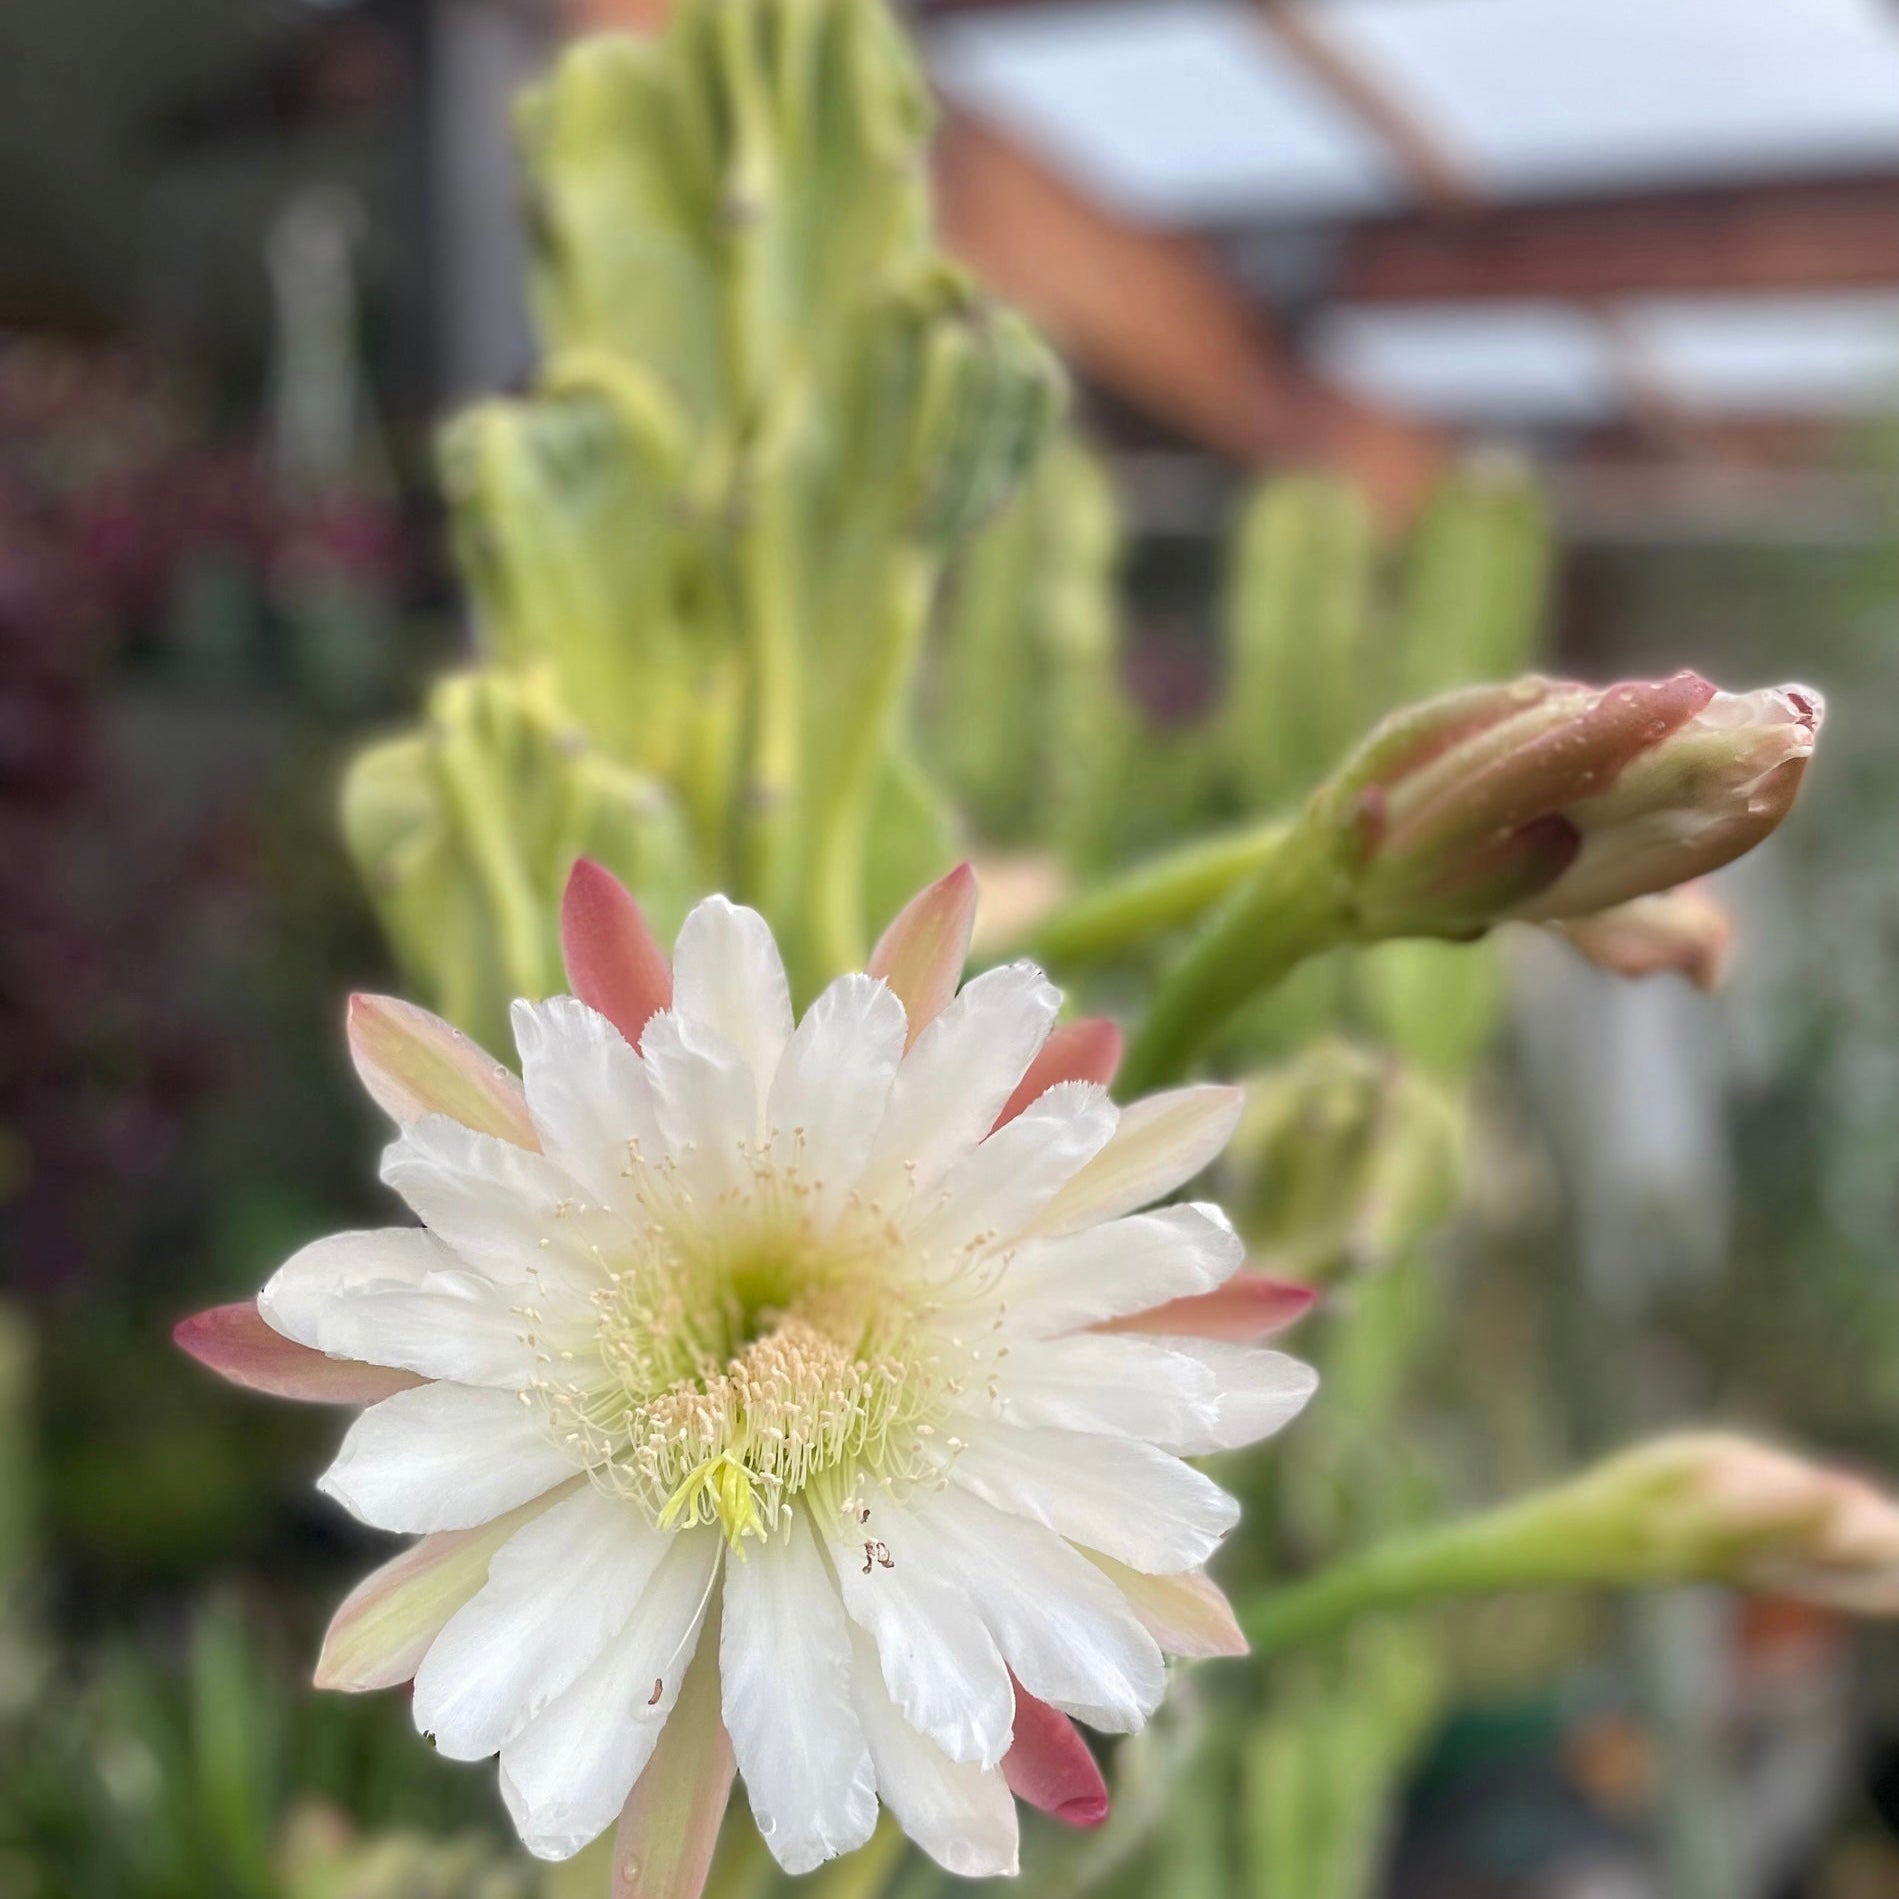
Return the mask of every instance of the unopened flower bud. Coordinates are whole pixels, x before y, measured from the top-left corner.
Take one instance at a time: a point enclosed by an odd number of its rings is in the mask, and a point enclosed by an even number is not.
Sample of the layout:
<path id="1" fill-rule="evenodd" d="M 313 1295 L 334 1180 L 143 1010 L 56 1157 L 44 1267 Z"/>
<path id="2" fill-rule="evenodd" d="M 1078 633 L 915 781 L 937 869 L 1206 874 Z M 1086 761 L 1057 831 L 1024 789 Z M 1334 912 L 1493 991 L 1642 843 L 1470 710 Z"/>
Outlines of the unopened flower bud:
<path id="1" fill-rule="evenodd" d="M 1633 980 L 1668 973 L 1680 974 L 1702 991 L 1713 991 L 1724 980 L 1734 941 L 1734 917 L 1704 881 L 1698 880 L 1678 888 L 1638 898 L 1597 913 L 1568 920 L 1554 927 L 1589 961 L 1609 973 Z"/>
<path id="2" fill-rule="evenodd" d="M 1256 1655 L 1335 1632 L 1365 1614 L 1429 1601 L 1523 1587 L 1658 1587 L 1710 1583 L 1790 1598 L 1857 1616 L 1899 1616 L 1899 1500 L 1856 1476 L 1730 1433 L 1706 1432 L 1662 1437 L 1639 1444 L 1570 1479 L 1480 1514 L 1394 1538 L 1272 1595 L 1240 1617 Z"/>
<path id="3" fill-rule="evenodd" d="M 1327 1041 L 1280 1068 L 1248 1079 L 1246 1109 L 1227 1157 L 1237 1179 L 1253 1187 L 1232 1209 L 1243 1234 L 1276 1271 L 1308 1285 L 1383 1266 L 1448 1217 L 1461 1188 L 1463 1118 L 1450 1096 L 1402 1064 L 1337 1041 Z"/>
<path id="4" fill-rule="evenodd" d="M 1859 1614 L 1899 1614 L 1899 1502 L 1863 1479 L 1737 1435 L 1709 1432 L 1666 1437 L 1634 1447 L 1578 1480 L 1567 1493 L 1614 1526 L 1614 1542 L 1625 1544 L 1632 1580 L 1720 1582 L 1751 1590 L 1785 1595 Z"/>
<path id="5" fill-rule="evenodd" d="M 1690 671 L 1665 680 L 1628 682 L 1602 689 L 1536 677 L 1454 693 L 1398 713 L 1383 724 L 1315 801 L 1314 816 L 1333 830 L 1344 858 L 1355 925 L 1366 937 L 1475 934 L 1501 920 L 1552 921 L 1590 914 L 1690 880 L 1730 861 L 1771 833 L 1792 806 L 1822 719 L 1820 696 L 1798 686 L 1727 694 Z"/>

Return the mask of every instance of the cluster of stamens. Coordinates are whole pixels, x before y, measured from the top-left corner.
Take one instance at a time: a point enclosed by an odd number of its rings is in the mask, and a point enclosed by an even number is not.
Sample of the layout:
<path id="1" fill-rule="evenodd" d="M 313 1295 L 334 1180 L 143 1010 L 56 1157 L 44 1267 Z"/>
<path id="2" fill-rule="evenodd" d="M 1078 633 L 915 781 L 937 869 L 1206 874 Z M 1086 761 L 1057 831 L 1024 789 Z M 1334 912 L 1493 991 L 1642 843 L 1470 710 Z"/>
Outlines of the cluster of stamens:
<path id="1" fill-rule="evenodd" d="M 853 1203 L 833 1220 L 816 1221 L 797 1173 L 753 1156 L 751 1190 L 732 1190 L 710 1209 L 695 1207 L 669 1171 L 635 1168 L 645 1219 L 598 1295 L 593 1347 L 548 1367 L 532 1393 L 596 1485 L 638 1504 L 660 1529 L 717 1524 L 732 1543 L 773 1534 L 800 1498 L 819 1512 L 848 1513 L 864 1479 L 903 1485 L 939 1480 L 944 1448 L 934 1424 L 954 1389 L 942 1342 L 898 1254 L 899 1237 L 874 1210 Z"/>

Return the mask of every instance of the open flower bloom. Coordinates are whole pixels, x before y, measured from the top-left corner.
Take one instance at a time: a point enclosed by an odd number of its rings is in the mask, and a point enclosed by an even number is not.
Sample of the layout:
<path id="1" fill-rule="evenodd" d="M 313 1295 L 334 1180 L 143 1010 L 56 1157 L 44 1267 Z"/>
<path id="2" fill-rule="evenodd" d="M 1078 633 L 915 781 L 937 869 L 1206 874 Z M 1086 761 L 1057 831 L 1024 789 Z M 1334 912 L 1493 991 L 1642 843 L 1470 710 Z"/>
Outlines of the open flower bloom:
<path id="1" fill-rule="evenodd" d="M 368 1405 L 321 1486 L 364 1522 L 422 1538 L 355 1591 L 332 1624 L 317 1680 L 357 1690 L 414 1679 L 415 1720 L 451 1758 L 499 1756 L 504 1799 L 531 1851 L 564 1858 L 623 1816 L 619 1851 L 667 1894 L 697 1890 L 736 1763 L 761 1832 L 786 1870 L 802 1872 L 868 1838 L 880 1803 L 947 1869 L 976 1876 L 1015 1868 L 1015 1793 L 1080 1823 L 1104 1816 L 1106 1792 L 1069 1716 L 1114 1733 L 1141 1727 L 1163 1694 L 1163 1658 L 1243 1649 L 1228 1605 L 1202 1571 L 1238 1510 L 1185 1456 L 1253 1442 L 1287 1422 L 1314 1388 L 1311 1371 L 1257 1341 L 1298 1307 L 1243 1275 L 1234 1231 L 1210 1205 L 1148 1206 L 1206 1167 L 1234 1127 L 1237 1091 L 1192 1087 L 1117 1109 L 1105 1095 L 1119 1040 L 1102 1022 L 1054 1030 L 1059 996 L 1032 965 L 998 967 L 957 991 L 974 893 L 966 870 L 923 893 L 891 927 L 866 972 L 834 981 L 795 1025 L 780 956 L 761 917 L 715 896 L 688 916 L 669 968 L 623 889 L 585 863 L 570 886 L 564 929 L 575 996 L 515 1005 L 521 1080 L 421 1010 L 359 997 L 352 1044 L 369 1088 L 402 1125 L 382 1172 L 423 1224 L 328 1237 L 296 1254 L 250 1307 L 221 1308 L 179 1328 L 186 1348 L 243 1384 Z"/>

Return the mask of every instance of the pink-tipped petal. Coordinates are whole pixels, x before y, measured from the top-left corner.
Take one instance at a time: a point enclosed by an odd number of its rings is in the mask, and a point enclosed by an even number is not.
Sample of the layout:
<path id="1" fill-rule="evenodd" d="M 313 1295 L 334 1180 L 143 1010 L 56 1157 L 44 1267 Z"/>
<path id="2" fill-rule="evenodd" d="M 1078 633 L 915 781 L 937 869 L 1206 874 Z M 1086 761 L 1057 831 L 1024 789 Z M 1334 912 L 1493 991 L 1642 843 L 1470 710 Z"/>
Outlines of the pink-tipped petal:
<path id="1" fill-rule="evenodd" d="M 1000 1764 L 1011 1791 L 1020 1799 L 1070 1826 L 1087 1829 L 1101 1825 L 1109 1815 L 1109 1793 L 1098 1765 L 1074 1723 L 1067 1716 L 1015 1684 L 1016 1711 L 1012 1745 Z"/>
<path id="2" fill-rule="evenodd" d="M 1196 1659 L 1244 1656 L 1250 1647 L 1221 1588 L 1201 1570 L 1164 1575 L 1147 1575 L 1091 1550 L 1085 1554 L 1118 1585 L 1140 1623 L 1167 1654 Z"/>
<path id="3" fill-rule="evenodd" d="M 549 1506 L 550 1498 L 541 1498 L 482 1527 L 427 1535 L 364 1579 L 339 1606 L 326 1634 L 313 1679 L 316 1688 L 344 1692 L 368 1692 L 410 1681 L 435 1638 L 450 1618 L 483 1588 L 493 1555 L 522 1527 Z"/>
<path id="4" fill-rule="evenodd" d="M 1256 1344 L 1293 1325 L 1309 1311 L 1319 1295 L 1314 1287 L 1243 1269 L 1222 1285 L 1206 1293 L 1184 1297 L 1144 1311 L 1104 1322 L 1093 1330 L 1195 1338 Z"/>
<path id="5" fill-rule="evenodd" d="M 884 980 L 906 1009 L 908 1043 L 913 1044 L 922 1030 L 954 998 L 968 954 L 976 907 L 976 881 L 971 867 L 965 862 L 913 898 L 887 927 L 868 960 L 867 972 Z"/>
<path id="6" fill-rule="evenodd" d="M 617 877 L 594 861 L 584 858 L 575 861 L 562 899 L 561 936 L 566 968 L 573 995 L 613 1023 L 634 1048 L 651 1016 L 672 1006 L 672 970 L 637 901 Z"/>
<path id="7" fill-rule="evenodd" d="M 330 1357 L 286 1338 L 266 1324 L 252 1301 L 214 1307 L 179 1322 L 173 1332 L 174 1342 L 191 1357 L 235 1385 L 272 1396 L 313 1403 L 367 1406 L 426 1382 L 410 1373 Z"/>
<path id="8" fill-rule="evenodd" d="M 735 1772 L 734 1752 L 720 1713 L 719 1636 L 716 1607 L 708 1620 L 674 1706 L 652 1755 L 628 1797 L 616 1834 L 610 1899 L 699 1899 L 707 1877 Z"/>
<path id="9" fill-rule="evenodd" d="M 1113 1081 L 1125 1046 L 1120 1029 L 1106 1017 L 1089 1017 L 1058 1027 L 1044 1044 L 997 1119 L 998 1128 L 1015 1118 L 1051 1087 L 1065 1081 L 1085 1081 L 1107 1086 Z"/>
<path id="10" fill-rule="evenodd" d="M 353 1063 L 370 1096 L 401 1126 L 438 1112 L 477 1132 L 488 1133 L 530 1150 L 539 1146 L 519 1079 L 466 1035 L 432 1013 L 400 999 L 359 993 L 349 999 L 346 1030 Z"/>

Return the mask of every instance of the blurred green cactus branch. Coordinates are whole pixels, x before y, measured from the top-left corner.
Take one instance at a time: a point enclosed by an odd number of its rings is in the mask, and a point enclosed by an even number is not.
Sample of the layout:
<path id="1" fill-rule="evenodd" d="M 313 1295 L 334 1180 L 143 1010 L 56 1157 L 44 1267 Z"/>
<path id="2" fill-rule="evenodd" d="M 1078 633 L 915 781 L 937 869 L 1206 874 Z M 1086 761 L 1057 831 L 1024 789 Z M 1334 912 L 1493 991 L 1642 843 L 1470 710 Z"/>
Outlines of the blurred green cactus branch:
<path id="1" fill-rule="evenodd" d="M 901 891 L 944 869 L 953 844 L 946 806 L 904 753 L 909 690 L 946 567 L 1043 453 L 1064 404 L 1060 368 L 1027 323 L 996 306 L 930 243 L 924 158 L 931 103 L 915 59 L 879 0 L 687 0 L 660 38 L 577 45 L 521 104 L 536 300 L 548 357 L 533 395 L 479 404 L 444 431 L 442 465 L 457 553 L 474 602 L 482 661 L 467 690 L 442 690 L 421 730 L 360 760 L 347 795 L 350 841 L 405 964 L 445 1010 L 470 1029 L 491 1030 L 509 993 L 542 993 L 552 981 L 547 899 L 579 848 L 601 854 L 663 921 L 715 886 L 744 896 L 770 914 L 804 992 L 863 957 L 868 925 Z M 564 788 L 512 786 L 499 730 L 474 707 L 522 701 L 545 741 L 539 770 Z M 514 796 L 592 808 L 602 779 L 637 821 L 508 826 Z M 486 934 L 502 947 L 479 968 L 468 941 Z M 449 915 L 486 923 L 486 931 L 447 928 Z"/>

